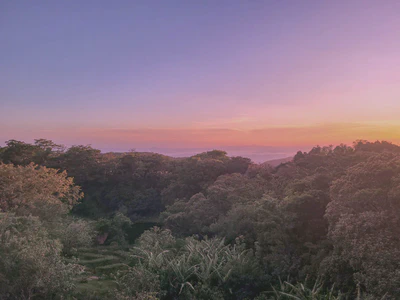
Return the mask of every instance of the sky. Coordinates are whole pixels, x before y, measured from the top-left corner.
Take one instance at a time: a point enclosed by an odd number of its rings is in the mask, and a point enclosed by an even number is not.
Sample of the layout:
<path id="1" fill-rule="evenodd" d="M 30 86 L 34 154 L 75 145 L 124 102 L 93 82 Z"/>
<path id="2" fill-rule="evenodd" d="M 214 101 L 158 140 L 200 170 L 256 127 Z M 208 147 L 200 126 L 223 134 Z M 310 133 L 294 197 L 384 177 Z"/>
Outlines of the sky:
<path id="1" fill-rule="evenodd" d="M 333 1 L 245 0 L 218 0 L 188 1 L 184 0 L 52 1 L 15 1 L 0 2 L 0 143 L 13 139 L 32 142 L 34 138 L 47 138 L 66 145 L 90 144 L 105 151 L 126 151 L 130 149 L 151 149 L 167 153 L 181 153 L 195 149 L 228 149 L 232 152 L 265 151 L 274 150 L 277 157 L 316 145 L 351 143 L 356 139 L 385 140 L 400 144 L 400 1 L 340 0 Z"/>

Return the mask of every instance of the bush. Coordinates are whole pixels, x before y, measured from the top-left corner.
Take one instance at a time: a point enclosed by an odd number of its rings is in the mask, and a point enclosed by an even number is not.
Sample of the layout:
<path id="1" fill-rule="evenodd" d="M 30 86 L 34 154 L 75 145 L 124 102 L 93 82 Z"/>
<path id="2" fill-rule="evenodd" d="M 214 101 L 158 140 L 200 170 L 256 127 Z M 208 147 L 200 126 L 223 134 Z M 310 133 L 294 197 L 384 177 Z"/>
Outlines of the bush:
<path id="1" fill-rule="evenodd" d="M 95 235 L 95 231 L 93 225 L 85 220 L 67 219 L 60 225 L 61 228 L 57 234 L 57 237 L 60 239 L 63 246 L 63 253 L 69 255 L 70 255 L 76 252 L 77 248 L 84 247 L 88 247 L 92 245 L 94 240 Z"/>
<path id="2" fill-rule="evenodd" d="M 129 267 L 127 271 L 122 272 L 118 272 L 115 277 L 116 282 L 118 287 L 117 295 L 117 299 L 148 299 L 142 297 L 145 295 L 149 296 L 149 299 L 158 299 L 156 298 L 160 291 L 160 285 L 159 276 L 153 272 L 142 266 L 138 266 L 134 267 Z"/>
<path id="3" fill-rule="evenodd" d="M 299 282 L 295 284 L 292 284 L 286 281 L 284 282 L 280 281 L 280 285 L 273 287 L 273 292 L 264 292 L 259 296 L 254 299 L 257 300 L 288 300 L 292 299 L 303 300 L 344 300 L 345 298 L 339 294 L 335 293 L 333 287 L 328 291 L 324 289 L 323 284 L 318 278 L 314 283 L 310 285 L 307 281 L 304 284 Z"/>
<path id="4" fill-rule="evenodd" d="M 114 242 L 120 245 L 126 245 L 127 243 L 128 233 L 132 224 L 132 222 L 128 217 L 118 211 L 111 219 L 103 219 L 105 218 L 99 220 L 96 225 L 96 229 L 102 234 L 107 233 L 108 237 L 106 241 L 109 244 Z"/>
<path id="5" fill-rule="evenodd" d="M 128 294 L 133 295 L 140 292 L 154 292 L 154 287 L 157 283 L 159 296 L 168 299 L 180 298 L 185 299 L 244 299 L 248 297 L 254 297 L 260 290 L 259 279 L 263 278 L 260 267 L 255 258 L 252 250 L 246 250 L 244 245 L 238 239 L 236 245 L 226 245 L 223 239 L 218 238 L 199 240 L 193 237 L 185 239 L 181 244 L 172 236 L 170 231 L 155 228 L 146 232 L 139 238 L 138 247 L 134 248 L 133 263 L 137 264 L 127 273 L 123 273 L 120 280 L 124 282 L 131 280 L 130 284 L 120 285 L 120 290 L 125 291 L 131 289 Z M 154 282 L 149 286 L 145 285 L 149 282 Z M 160 293 L 162 290 L 165 294 Z"/>
<path id="6" fill-rule="evenodd" d="M 73 278 L 83 270 L 80 266 L 73 264 L 64 264 L 62 260 L 61 253 L 62 246 L 59 242 L 49 239 L 48 234 L 37 217 L 18 217 L 8 214 L 0 214 L 0 299 L 48 299 L 61 298 L 69 293 L 74 287 Z"/>

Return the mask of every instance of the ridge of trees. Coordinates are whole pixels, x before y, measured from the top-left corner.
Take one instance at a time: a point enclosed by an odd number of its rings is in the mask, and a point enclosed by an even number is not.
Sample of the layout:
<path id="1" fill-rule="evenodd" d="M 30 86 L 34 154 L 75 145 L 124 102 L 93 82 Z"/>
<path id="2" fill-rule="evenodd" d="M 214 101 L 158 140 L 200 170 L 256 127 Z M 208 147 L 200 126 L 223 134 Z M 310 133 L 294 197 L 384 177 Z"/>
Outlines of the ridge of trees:
<path id="1" fill-rule="evenodd" d="M 64 264 L 60 255 L 73 255 L 74 251 L 91 243 L 96 232 L 111 234 L 110 242 L 127 246 L 127 231 L 133 222 L 149 219 L 156 220 L 162 228 L 145 232 L 139 239 L 132 253 L 127 273 L 115 274 L 120 287 L 118 294 L 121 299 L 137 299 L 143 295 L 157 299 L 283 299 L 288 290 L 300 299 L 317 299 L 297 296 L 298 286 L 279 282 L 279 278 L 290 278 L 292 282 L 314 281 L 318 290 L 331 295 L 331 299 L 354 299 L 357 295 L 374 299 L 396 299 L 400 297 L 400 180 L 400 146 L 387 142 L 356 141 L 352 146 L 343 145 L 323 147 L 317 146 L 307 152 L 298 152 L 293 159 L 275 167 L 265 164 L 255 164 L 243 157 L 229 157 L 225 151 L 214 150 L 185 158 L 175 159 L 159 154 L 130 152 L 122 154 L 104 153 L 89 146 L 64 147 L 40 138 L 31 144 L 10 139 L 0 151 L 0 223 L 0 253 L 16 253 L 32 242 L 32 256 L 21 257 L 23 262 L 33 262 L 33 273 L 21 273 L 12 255 L 0 260 L 0 295 L 8 295 L 9 299 L 51 298 L 57 293 L 69 293 L 73 288 L 72 278 L 80 272 L 78 263 Z M 65 284 L 56 283 L 48 284 L 48 290 L 35 276 L 41 272 L 47 276 L 61 278 Z M 26 281 L 23 291 L 10 283 L 8 277 Z M 37 254 L 53 258 L 47 262 L 33 259 Z M 51 264 L 62 273 L 53 273 L 46 271 Z M 204 273 L 207 259 L 211 259 L 209 273 Z M 278 287 L 274 291 L 283 298 L 273 297 L 271 286 Z M 139 274 L 148 282 L 135 282 Z M 41 249 L 35 241 L 48 245 Z"/>

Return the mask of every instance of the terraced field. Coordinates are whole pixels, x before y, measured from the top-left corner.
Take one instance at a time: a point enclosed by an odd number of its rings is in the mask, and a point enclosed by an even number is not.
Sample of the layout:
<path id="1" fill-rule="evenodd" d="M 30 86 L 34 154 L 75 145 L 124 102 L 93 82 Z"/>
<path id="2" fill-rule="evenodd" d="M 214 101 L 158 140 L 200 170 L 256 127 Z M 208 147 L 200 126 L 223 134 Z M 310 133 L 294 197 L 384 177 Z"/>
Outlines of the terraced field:
<path id="1" fill-rule="evenodd" d="M 127 268 L 128 264 L 129 249 L 116 246 L 95 246 L 97 247 L 85 248 L 80 248 L 72 258 L 67 258 L 66 261 L 77 263 L 82 265 L 85 267 L 85 271 L 77 280 L 77 295 L 78 299 L 99 299 L 112 291 L 116 286 L 112 276 L 117 270 L 122 271 Z"/>

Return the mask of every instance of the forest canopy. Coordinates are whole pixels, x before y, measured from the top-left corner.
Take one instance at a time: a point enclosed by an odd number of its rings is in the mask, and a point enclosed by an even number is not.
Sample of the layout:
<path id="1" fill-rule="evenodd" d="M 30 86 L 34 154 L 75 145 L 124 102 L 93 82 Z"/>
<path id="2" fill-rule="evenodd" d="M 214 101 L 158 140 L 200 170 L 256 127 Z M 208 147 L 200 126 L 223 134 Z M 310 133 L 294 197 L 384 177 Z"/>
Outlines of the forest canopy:
<path id="1" fill-rule="evenodd" d="M 154 153 L 132 152 L 122 153 L 104 153 L 89 146 L 78 145 L 68 148 L 45 139 L 38 139 L 32 144 L 14 140 L 7 141 L 0 151 L 0 299 L 117 299 L 160 299 L 356 299 L 399 299 L 400 293 L 400 147 L 389 142 L 356 141 L 352 146 L 344 145 L 323 147 L 317 146 L 307 152 L 298 152 L 291 160 L 274 167 L 267 164 L 255 164 L 249 158 L 228 156 L 225 151 L 215 150 L 184 158 L 174 158 Z"/>

